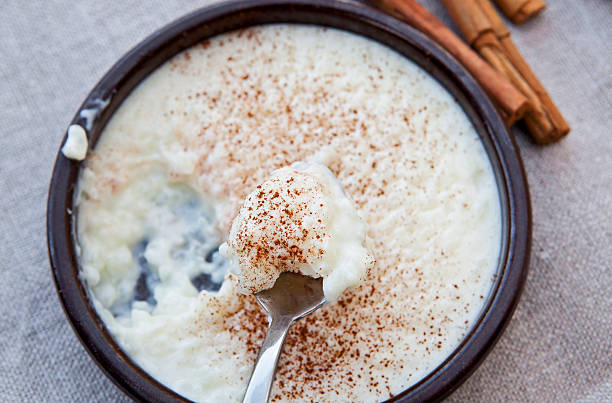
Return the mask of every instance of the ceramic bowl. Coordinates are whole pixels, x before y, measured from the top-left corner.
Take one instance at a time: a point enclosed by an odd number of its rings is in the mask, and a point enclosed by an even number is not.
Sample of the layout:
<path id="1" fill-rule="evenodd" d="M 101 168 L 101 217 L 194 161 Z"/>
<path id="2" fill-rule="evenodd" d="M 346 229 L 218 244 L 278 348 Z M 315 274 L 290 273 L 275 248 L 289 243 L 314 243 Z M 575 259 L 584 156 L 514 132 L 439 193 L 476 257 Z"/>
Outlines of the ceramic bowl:
<path id="1" fill-rule="evenodd" d="M 464 340 L 445 361 L 421 381 L 394 397 L 392 401 L 420 401 L 441 399 L 449 394 L 474 371 L 496 342 L 510 318 L 519 298 L 527 273 L 531 236 L 530 204 L 527 185 L 518 151 L 506 127 L 487 96 L 471 76 L 454 58 L 425 36 L 402 22 L 366 6 L 321 0 L 251 0 L 239 2 L 224 3 L 193 12 L 154 33 L 119 60 L 94 88 L 71 123 L 89 126 L 90 147 L 94 146 L 106 123 L 128 94 L 151 72 L 174 55 L 199 42 L 218 34 L 249 26 L 272 23 L 301 23 L 322 25 L 349 31 L 372 39 L 390 47 L 414 62 L 438 80 L 457 100 L 475 127 L 491 161 L 496 178 L 502 206 L 502 250 L 496 281 L 480 317 Z M 73 197 L 81 164 L 58 153 L 49 192 L 47 220 L 48 244 L 51 266 L 60 299 L 71 325 L 94 360 L 117 385 L 133 398 L 146 401 L 187 401 L 142 371 L 115 343 L 91 304 L 80 278 L 73 234 Z M 95 115 L 79 113 L 85 109 L 92 110 L 101 112 Z"/>

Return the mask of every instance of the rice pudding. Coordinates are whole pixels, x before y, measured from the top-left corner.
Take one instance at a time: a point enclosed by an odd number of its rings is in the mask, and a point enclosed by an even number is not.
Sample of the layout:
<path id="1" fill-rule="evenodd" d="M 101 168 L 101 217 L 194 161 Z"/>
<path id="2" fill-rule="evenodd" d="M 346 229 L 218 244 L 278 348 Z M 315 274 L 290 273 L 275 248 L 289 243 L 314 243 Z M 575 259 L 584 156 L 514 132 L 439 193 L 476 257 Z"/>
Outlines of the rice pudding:
<path id="1" fill-rule="evenodd" d="M 240 401 L 266 330 L 266 318 L 253 297 L 242 295 L 228 261 L 218 252 L 246 196 L 273 171 L 298 161 L 319 162 L 329 167 L 355 205 L 356 212 L 367 225 L 366 246 L 377 260 L 364 282 L 297 323 L 289 332 L 271 395 L 273 401 L 380 401 L 401 392 L 427 375 L 457 347 L 480 314 L 496 272 L 501 241 L 501 223 L 498 193 L 490 163 L 475 131 L 460 106 L 431 76 L 402 56 L 376 42 L 342 31 L 302 25 L 269 25 L 223 34 L 181 53 L 156 70 L 133 91 L 111 118 L 95 148 L 89 152 L 79 180 L 77 230 L 82 275 L 98 313 L 121 348 L 153 377 L 185 397 L 199 401 Z"/>

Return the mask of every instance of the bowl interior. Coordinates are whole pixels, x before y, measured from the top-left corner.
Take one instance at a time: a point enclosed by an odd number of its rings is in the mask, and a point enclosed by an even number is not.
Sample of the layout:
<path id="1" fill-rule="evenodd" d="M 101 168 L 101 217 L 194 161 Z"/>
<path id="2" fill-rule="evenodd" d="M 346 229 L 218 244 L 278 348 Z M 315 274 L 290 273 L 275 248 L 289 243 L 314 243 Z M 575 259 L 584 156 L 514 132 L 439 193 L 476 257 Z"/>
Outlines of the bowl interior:
<path id="1" fill-rule="evenodd" d="M 518 300 L 527 271 L 531 234 L 531 223 L 528 191 L 519 155 L 507 129 L 487 97 L 467 72 L 447 53 L 417 31 L 390 17 L 364 6 L 325 1 L 262 1 L 252 0 L 222 4 L 194 12 L 159 30 L 123 57 L 94 88 L 79 110 L 99 108 L 100 112 L 90 122 L 78 112 L 72 123 L 88 126 L 89 142 L 94 146 L 108 120 L 132 90 L 151 72 L 180 51 L 215 35 L 248 26 L 273 23 L 295 23 L 323 25 L 355 33 L 385 44 L 414 62 L 438 80 L 457 100 L 473 124 L 489 156 L 499 189 L 502 214 L 502 245 L 497 278 L 479 320 L 452 355 L 427 377 L 392 399 L 401 401 L 437 399 L 449 394 L 474 370 L 495 342 L 509 319 Z M 128 358 L 113 340 L 88 299 L 86 290 L 81 282 L 73 238 L 73 198 L 80 165 L 58 154 L 49 192 L 47 224 L 50 261 L 61 302 L 75 331 L 90 354 L 116 384 L 133 397 L 150 401 L 186 401 L 149 376 Z"/>

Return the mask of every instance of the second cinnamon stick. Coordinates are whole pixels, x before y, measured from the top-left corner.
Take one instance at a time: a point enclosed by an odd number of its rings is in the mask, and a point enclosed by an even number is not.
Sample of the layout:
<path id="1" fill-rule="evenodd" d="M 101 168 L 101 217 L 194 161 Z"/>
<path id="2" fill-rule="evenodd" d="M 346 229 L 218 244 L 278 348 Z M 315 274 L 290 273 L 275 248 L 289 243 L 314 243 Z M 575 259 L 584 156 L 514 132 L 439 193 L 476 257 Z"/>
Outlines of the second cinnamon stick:
<path id="1" fill-rule="evenodd" d="M 535 126 L 530 127 L 530 132 L 535 141 L 541 143 L 546 142 L 554 132 L 554 128 L 542 106 L 537 93 L 533 90 L 513 64 L 506 54 L 498 38 L 495 34 L 493 24 L 479 6 L 478 0 L 442 0 L 453 20 L 468 43 L 473 47 L 490 63 L 492 67 L 503 75 L 522 93 L 530 100 L 530 108 L 524 119 Z"/>
<path id="2" fill-rule="evenodd" d="M 546 7 L 546 3 L 542 0 L 495 0 L 498 5 L 506 16 L 516 24 L 520 24 L 540 12 Z"/>
<path id="3" fill-rule="evenodd" d="M 547 118 L 555 130 L 544 135 L 538 135 L 538 133 L 544 133 L 545 129 L 536 120 L 539 118 L 531 113 L 525 119 L 526 125 L 531 133 L 536 133 L 536 141 L 543 143 L 547 143 L 556 141 L 567 135 L 570 131 L 570 127 L 553 101 L 546 90 L 514 44 L 510 37 L 510 32 L 489 0 L 477 0 L 478 5 L 491 24 L 492 28 L 500 42 L 504 51 L 517 70 L 521 73 L 525 80 L 537 95 L 541 104 L 541 108 L 545 111 Z"/>

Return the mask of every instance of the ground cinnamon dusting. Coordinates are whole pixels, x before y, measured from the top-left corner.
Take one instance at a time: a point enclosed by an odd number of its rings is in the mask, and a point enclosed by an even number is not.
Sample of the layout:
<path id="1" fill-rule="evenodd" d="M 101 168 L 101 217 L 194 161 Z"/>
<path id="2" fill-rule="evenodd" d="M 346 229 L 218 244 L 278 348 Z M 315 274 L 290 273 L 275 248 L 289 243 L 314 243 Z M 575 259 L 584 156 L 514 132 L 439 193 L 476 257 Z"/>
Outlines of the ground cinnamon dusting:
<path id="1" fill-rule="evenodd" d="M 292 271 L 299 272 L 300 265 L 314 265 L 323 258 L 325 245 L 329 237 L 323 219 L 326 215 L 325 202 L 323 198 L 321 185 L 312 177 L 296 171 L 289 177 L 273 177 L 258 185 L 256 190 L 247 197 L 239 215 L 234 222 L 228 244 L 239 257 L 239 264 L 243 269 L 238 281 L 239 288 L 248 295 L 272 287 L 279 274 L 283 271 Z"/>
<path id="2" fill-rule="evenodd" d="M 499 215 L 497 194 L 491 168 L 475 132 L 461 108 L 427 74 L 391 50 L 351 34 L 305 26 L 268 26 L 238 31 L 190 49 L 188 58 L 181 54 L 155 73 L 165 75 L 149 81 L 158 99 L 143 85 L 133 94 L 141 100 L 122 104 L 116 122 L 110 121 L 83 178 L 94 188 L 87 192 L 91 214 L 102 200 L 114 200 L 133 180 L 130 175 L 145 175 L 153 169 L 167 170 L 174 180 L 201 192 L 202 198 L 218 201 L 214 210 L 219 232 L 226 235 L 246 196 L 274 170 L 317 155 L 334 173 L 368 225 L 375 265 L 364 285 L 343 293 L 340 299 L 298 322 L 288 335 L 272 392 L 272 401 L 377 401 L 394 395 L 421 379 L 449 355 L 474 323 L 490 289 L 499 246 Z M 189 319 L 172 324 L 169 345 L 180 346 L 179 337 L 195 350 L 179 351 L 181 377 L 193 376 L 192 385 L 204 384 L 201 371 L 188 360 L 210 356 L 215 366 L 225 368 L 218 380 L 232 391 L 229 399 L 239 402 L 266 330 L 266 318 L 253 296 L 243 296 L 231 288 L 218 306 L 202 297 L 193 313 L 180 313 Z M 291 209 L 278 209 L 285 199 L 299 194 L 275 193 L 262 186 L 248 210 L 255 225 L 263 225 L 270 206 L 278 212 L 276 218 L 295 230 L 280 232 L 261 230 L 268 235 L 252 245 L 243 238 L 238 247 L 255 251 L 249 258 L 263 266 L 272 261 L 297 262 L 317 255 L 327 236 L 315 220 L 304 225 L 304 211 L 297 202 Z M 144 370 L 173 387 L 174 374 L 157 372 L 174 358 L 162 356 Z M 126 343 L 145 354 L 159 345 L 131 338 Z M 190 390 L 176 389 L 193 399 L 206 400 Z M 186 158 L 174 159 L 167 149 L 177 150 Z M 282 253 L 272 255 L 270 245 L 281 246 Z M 127 117 L 136 120 L 140 126 L 128 126 Z M 300 246 L 308 239 L 308 250 Z M 189 159 L 193 165 L 179 165 Z"/>

